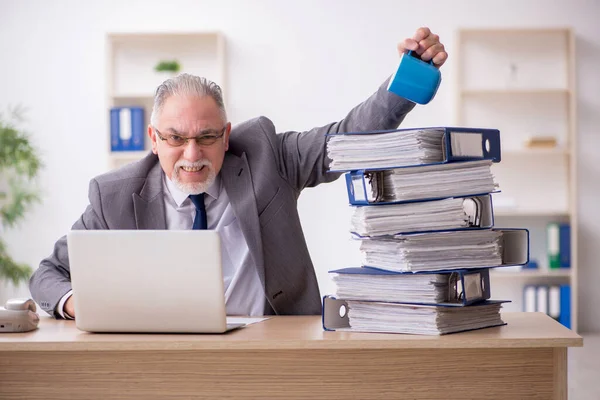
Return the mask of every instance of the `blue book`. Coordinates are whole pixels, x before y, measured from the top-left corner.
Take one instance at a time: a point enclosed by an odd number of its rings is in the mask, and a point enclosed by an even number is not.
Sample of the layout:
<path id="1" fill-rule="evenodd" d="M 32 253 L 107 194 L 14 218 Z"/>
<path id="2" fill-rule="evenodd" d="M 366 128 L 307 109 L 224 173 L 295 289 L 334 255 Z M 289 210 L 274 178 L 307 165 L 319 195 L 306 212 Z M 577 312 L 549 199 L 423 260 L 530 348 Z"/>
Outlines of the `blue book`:
<path id="1" fill-rule="evenodd" d="M 570 268 L 571 264 L 571 231 L 570 224 L 565 223 L 559 225 L 559 258 L 560 256 L 559 265 L 560 268 Z"/>
<path id="2" fill-rule="evenodd" d="M 565 285 L 560 285 L 560 311 L 559 322 L 567 328 L 571 329 L 571 288 L 569 284 Z"/>
<path id="3" fill-rule="evenodd" d="M 141 107 L 115 107 L 110 109 L 111 152 L 126 151 L 142 151 L 145 149 L 144 142 L 145 135 L 144 114 L 144 109 Z"/>

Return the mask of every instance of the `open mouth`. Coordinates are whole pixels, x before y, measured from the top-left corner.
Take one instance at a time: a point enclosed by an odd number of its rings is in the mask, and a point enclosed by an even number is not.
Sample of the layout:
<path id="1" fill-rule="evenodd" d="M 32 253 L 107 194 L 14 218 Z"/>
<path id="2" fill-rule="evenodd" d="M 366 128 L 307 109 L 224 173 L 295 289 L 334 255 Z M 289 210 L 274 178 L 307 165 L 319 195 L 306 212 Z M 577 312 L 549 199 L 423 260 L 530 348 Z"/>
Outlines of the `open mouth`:
<path id="1" fill-rule="evenodd" d="M 202 165 L 204 166 L 198 167 L 180 167 L 184 172 L 191 173 L 196 173 L 202 171 L 206 166 Z"/>

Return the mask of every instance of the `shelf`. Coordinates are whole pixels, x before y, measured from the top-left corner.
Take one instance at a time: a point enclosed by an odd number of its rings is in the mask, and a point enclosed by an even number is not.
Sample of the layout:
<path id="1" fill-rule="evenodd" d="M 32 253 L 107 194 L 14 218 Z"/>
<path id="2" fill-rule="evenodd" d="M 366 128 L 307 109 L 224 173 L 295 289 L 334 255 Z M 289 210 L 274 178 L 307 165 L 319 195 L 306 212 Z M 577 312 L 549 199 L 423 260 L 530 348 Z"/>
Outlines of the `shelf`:
<path id="1" fill-rule="evenodd" d="M 169 78 L 174 74 L 154 71 L 158 62 L 166 60 L 178 60 L 182 72 L 205 77 L 219 84 L 225 94 L 226 81 L 225 72 L 225 38 L 219 32 L 156 32 L 134 33 L 108 34 L 108 65 L 109 69 L 108 80 L 108 95 L 113 94 L 113 99 L 152 98 L 153 91 L 165 80 Z"/>
<path id="2" fill-rule="evenodd" d="M 572 29 L 561 26 L 552 28 L 523 28 L 461 29 L 458 33 L 456 56 L 457 70 L 456 125 L 497 129 L 501 132 L 502 162 L 492 165 L 492 172 L 500 190 L 493 196 L 495 228 L 526 228 L 529 232 L 529 256 L 540 263 L 540 269 L 501 268 L 493 270 L 494 290 L 513 301 L 517 309 L 523 300 L 522 287 L 523 283 L 558 284 L 571 284 L 570 303 L 573 329 L 577 331 L 578 299 L 578 249 L 577 190 L 577 120 L 575 46 L 576 37 Z M 571 224 L 571 269 L 548 270 L 548 225 L 552 222 Z M 530 148 L 528 138 L 549 137 L 555 139 L 555 147 Z"/>
<path id="3" fill-rule="evenodd" d="M 562 88 L 545 88 L 503 89 L 491 88 L 493 89 L 471 89 L 461 90 L 461 95 L 466 96 L 478 96 L 507 95 L 533 95 L 537 96 L 558 95 L 570 95 L 572 91 Z"/>
<path id="4" fill-rule="evenodd" d="M 546 269 L 523 269 L 519 271 L 500 271 L 492 270 L 490 275 L 495 278 L 497 277 L 500 278 L 570 278 L 571 274 L 571 269 L 546 270 Z"/>
<path id="5" fill-rule="evenodd" d="M 560 147 L 555 148 L 539 148 L 531 149 L 525 148 L 516 150 L 512 150 L 502 151 L 501 154 L 502 158 L 507 157 L 518 157 L 527 156 L 525 157 L 534 156 L 560 156 L 562 157 L 571 155 L 568 149 Z"/>
<path id="6" fill-rule="evenodd" d="M 147 41 L 151 42 L 156 41 L 174 40 L 178 42 L 186 40 L 192 43 L 196 40 L 201 39 L 212 38 L 215 40 L 219 40 L 222 34 L 220 31 L 205 31 L 201 32 L 191 31 L 187 32 L 183 31 L 180 32 L 115 32 L 107 34 L 109 38 L 113 43 L 130 43 L 136 41 Z"/>
<path id="7" fill-rule="evenodd" d="M 495 206 L 494 211 L 494 217 L 533 217 L 540 218 L 538 217 L 549 218 L 560 218 L 569 217 L 569 211 L 553 210 L 529 210 L 507 209 L 503 209 Z"/>
<path id="8" fill-rule="evenodd" d="M 473 35 L 477 37 L 481 35 L 499 35 L 503 37 L 510 35 L 515 36 L 532 35 L 544 35 L 553 34 L 568 35 L 571 30 L 569 27 L 554 27 L 550 28 L 462 28 L 459 33 L 465 37 Z"/>
<path id="9" fill-rule="evenodd" d="M 167 79 L 177 75 L 173 73 L 156 71 L 155 67 L 160 61 L 175 60 L 180 63 L 180 72 L 204 77 L 217 83 L 221 88 L 225 99 L 227 99 L 226 58 L 226 43 L 224 35 L 217 31 L 175 31 L 170 32 L 158 31 L 154 32 L 126 32 L 108 33 L 106 37 L 107 63 L 107 84 L 105 92 L 109 107 L 141 107 L 143 111 L 143 134 L 145 151 L 109 152 L 108 159 L 108 169 L 114 169 L 145 157 L 151 148 L 146 129 L 151 119 L 156 88 Z M 111 149 L 109 125 L 109 131 L 106 135 L 108 143 L 107 149 Z M 135 125 L 136 135 L 140 134 L 139 122 Z"/>

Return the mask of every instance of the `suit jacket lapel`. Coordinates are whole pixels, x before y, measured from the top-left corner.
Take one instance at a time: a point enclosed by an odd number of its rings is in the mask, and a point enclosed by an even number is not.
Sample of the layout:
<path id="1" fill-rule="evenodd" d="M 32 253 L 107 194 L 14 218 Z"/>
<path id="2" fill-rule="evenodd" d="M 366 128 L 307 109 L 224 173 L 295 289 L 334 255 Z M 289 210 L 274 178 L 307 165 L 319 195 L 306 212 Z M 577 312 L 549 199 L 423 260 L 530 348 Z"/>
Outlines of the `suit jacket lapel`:
<path id="1" fill-rule="evenodd" d="M 158 161 L 155 166 L 150 170 L 147 176 L 146 181 L 139 195 L 135 192 L 133 195 L 134 211 L 137 229 L 152 229 L 163 230 L 167 228 L 163 195 L 162 174 L 162 169 Z"/>
<path id="2" fill-rule="evenodd" d="M 239 157 L 230 153 L 226 153 L 221 172 L 221 178 L 233 209 L 249 248 L 250 253 L 257 268 L 257 271 L 264 287 L 265 281 L 265 275 L 261 235 L 258 213 L 254 193 L 249 167 L 245 152 Z"/>

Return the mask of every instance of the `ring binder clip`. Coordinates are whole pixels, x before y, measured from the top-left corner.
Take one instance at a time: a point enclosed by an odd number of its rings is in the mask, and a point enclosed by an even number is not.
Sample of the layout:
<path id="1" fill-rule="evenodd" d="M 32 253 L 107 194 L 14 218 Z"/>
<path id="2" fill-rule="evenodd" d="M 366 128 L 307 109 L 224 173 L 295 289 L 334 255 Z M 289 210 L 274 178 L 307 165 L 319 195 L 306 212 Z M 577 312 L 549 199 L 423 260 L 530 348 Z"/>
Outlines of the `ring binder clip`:
<path id="1" fill-rule="evenodd" d="M 482 202 L 479 197 L 470 197 L 464 199 L 463 203 L 463 207 L 466 215 L 467 215 L 468 221 L 470 227 L 481 227 Z"/>

